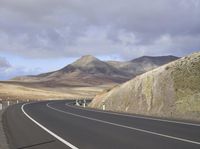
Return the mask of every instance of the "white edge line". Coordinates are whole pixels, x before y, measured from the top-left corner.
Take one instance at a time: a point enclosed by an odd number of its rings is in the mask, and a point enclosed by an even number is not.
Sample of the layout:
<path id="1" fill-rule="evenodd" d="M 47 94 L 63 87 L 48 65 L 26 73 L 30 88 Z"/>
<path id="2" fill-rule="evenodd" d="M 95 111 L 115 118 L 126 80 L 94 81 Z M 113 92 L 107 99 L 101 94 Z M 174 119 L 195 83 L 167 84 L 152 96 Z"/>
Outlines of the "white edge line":
<path id="1" fill-rule="evenodd" d="M 196 124 L 187 122 L 184 122 L 172 120 L 168 120 L 156 118 L 154 118 L 139 116 L 129 115 L 117 113 L 105 111 L 100 111 L 99 109 L 95 110 L 91 109 L 85 109 L 80 107 L 69 105 L 66 103 L 65 105 L 75 109 L 79 109 L 87 111 L 90 111 L 98 113 L 105 113 L 110 114 L 123 116 L 136 118 L 140 119 L 151 120 L 163 122 L 165 122 L 179 124 L 188 125 L 200 127 L 200 124 Z"/>
<path id="2" fill-rule="evenodd" d="M 26 113 L 24 109 L 24 106 L 28 104 L 24 104 L 21 106 L 21 108 L 22 112 L 32 121 L 36 124 L 41 128 L 57 139 L 61 142 L 63 143 L 72 149 L 79 149 L 73 145 L 62 138 L 48 129 L 39 123 Z M 29 104 L 31 103 L 27 103 Z"/>
<path id="3" fill-rule="evenodd" d="M 76 114 L 64 111 L 54 108 L 49 105 L 49 104 L 50 103 L 46 104 L 46 106 L 56 111 L 61 112 L 66 114 L 71 115 L 78 117 L 85 118 L 83 119 L 88 119 L 90 120 L 99 122 L 108 124 L 120 127 L 129 129 L 138 131 L 146 133 L 155 135 L 163 137 L 172 139 L 184 142 L 195 144 L 200 145 L 200 142 L 198 142 L 194 141 L 181 138 L 171 136 L 158 133 L 151 131 L 141 129 L 133 127 L 131 127 L 123 125 L 110 122 L 102 120 L 97 119 L 84 116 L 83 116 Z"/>

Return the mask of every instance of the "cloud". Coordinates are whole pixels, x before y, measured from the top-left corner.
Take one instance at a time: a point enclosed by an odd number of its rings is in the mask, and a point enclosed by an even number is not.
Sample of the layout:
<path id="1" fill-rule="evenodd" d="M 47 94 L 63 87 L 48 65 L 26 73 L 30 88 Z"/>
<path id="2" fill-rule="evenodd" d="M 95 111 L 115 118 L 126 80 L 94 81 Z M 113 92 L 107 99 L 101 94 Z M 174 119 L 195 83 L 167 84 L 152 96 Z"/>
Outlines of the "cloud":
<path id="1" fill-rule="evenodd" d="M 35 75 L 40 73 L 40 69 L 39 68 L 35 68 L 31 69 L 32 68 L 18 67 L 10 67 L 8 68 L 0 68 L 0 80 L 6 80 L 11 79 L 17 76 L 21 76 L 30 75 L 30 74 Z"/>
<path id="2" fill-rule="evenodd" d="M 5 80 L 10 79 L 17 76 L 32 74 L 36 74 L 40 72 L 40 69 L 38 68 L 28 68 L 20 66 L 13 66 L 4 58 L 0 57 L 0 78 L 1 80 Z"/>
<path id="3" fill-rule="evenodd" d="M 1 57 L 0 58 L 0 68 L 7 68 L 11 67 L 11 66 L 7 60 L 5 58 Z"/>
<path id="4" fill-rule="evenodd" d="M 42 59 L 68 57 L 76 57 L 87 54 L 92 54 L 98 56 L 118 56 L 125 59 L 132 58 L 143 55 L 157 55 L 172 54 L 180 56 L 187 54 L 200 49 L 200 0 L 154 0 L 150 1 L 142 0 L 89 0 L 85 1 L 77 0 L 16 0 L 0 0 L 0 52 L 8 53 L 34 59 Z"/>

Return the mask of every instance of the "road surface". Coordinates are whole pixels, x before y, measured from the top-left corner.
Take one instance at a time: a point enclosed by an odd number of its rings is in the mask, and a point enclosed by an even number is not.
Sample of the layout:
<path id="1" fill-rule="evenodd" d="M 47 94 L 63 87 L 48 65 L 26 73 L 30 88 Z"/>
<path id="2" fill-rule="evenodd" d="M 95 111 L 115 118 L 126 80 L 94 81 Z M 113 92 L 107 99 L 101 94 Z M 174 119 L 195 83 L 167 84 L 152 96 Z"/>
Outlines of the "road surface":
<path id="1" fill-rule="evenodd" d="M 11 106 L 8 108 L 5 114 L 5 121 L 7 125 L 6 132 L 9 139 L 9 144 L 12 149 L 65 149 L 69 148 L 76 149 L 200 149 L 200 124 L 195 124 L 191 123 L 158 119 L 147 117 L 142 117 L 134 115 L 129 115 L 113 113 L 76 107 L 71 105 L 72 101 L 49 101 L 47 102 L 41 102 L 25 104 L 19 104 Z"/>

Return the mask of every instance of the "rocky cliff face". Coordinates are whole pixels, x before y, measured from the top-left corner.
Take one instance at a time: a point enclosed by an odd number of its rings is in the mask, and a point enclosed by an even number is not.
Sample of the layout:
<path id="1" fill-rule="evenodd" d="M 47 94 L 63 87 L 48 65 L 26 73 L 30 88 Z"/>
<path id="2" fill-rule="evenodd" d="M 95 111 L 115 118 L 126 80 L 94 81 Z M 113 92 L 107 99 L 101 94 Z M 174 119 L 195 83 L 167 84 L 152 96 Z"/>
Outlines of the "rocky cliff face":
<path id="1" fill-rule="evenodd" d="M 140 114 L 157 116 L 166 117 L 190 119 L 196 120 L 200 120 L 200 52 L 180 59 L 165 65 L 141 75 L 125 83 L 110 90 L 106 91 L 100 95 L 96 96 L 90 105 L 92 107 L 98 108 L 102 108 L 102 105 L 105 104 L 107 110 L 120 111 Z"/>

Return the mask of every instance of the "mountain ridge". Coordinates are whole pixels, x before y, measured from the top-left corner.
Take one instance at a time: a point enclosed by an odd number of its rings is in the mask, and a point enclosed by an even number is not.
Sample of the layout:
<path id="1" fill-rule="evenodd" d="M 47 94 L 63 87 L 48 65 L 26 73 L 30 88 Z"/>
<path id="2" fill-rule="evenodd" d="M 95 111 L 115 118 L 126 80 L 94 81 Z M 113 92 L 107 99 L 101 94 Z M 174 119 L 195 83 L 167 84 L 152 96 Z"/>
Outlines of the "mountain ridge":
<path id="1" fill-rule="evenodd" d="M 153 63 L 154 59 L 159 59 L 159 61 L 164 61 L 165 64 L 166 63 L 174 60 L 179 58 L 177 57 L 173 59 L 168 58 L 168 56 L 156 57 L 149 57 L 149 58 L 148 62 L 144 62 L 142 59 L 140 62 L 132 62 L 134 59 L 131 61 L 126 62 L 112 61 L 112 63 L 108 61 L 103 61 L 91 55 L 85 55 L 80 58 L 74 62 L 56 71 L 48 72 L 33 76 L 25 76 L 13 78 L 12 81 L 33 82 L 43 82 L 49 84 L 48 82 L 54 83 L 57 84 L 69 84 L 68 82 L 75 82 L 75 84 L 82 83 L 80 84 L 88 86 L 87 85 L 93 84 L 99 85 L 109 83 L 121 83 L 131 79 L 132 78 L 147 71 L 151 70 L 159 66 L 164 63 L 159 64 L 151 65 L 151 60 Z M 117 65 L 113 63 L 118 63 L 118 65 Z M 140 59 L 139 57 L 138 60 Z"/>

